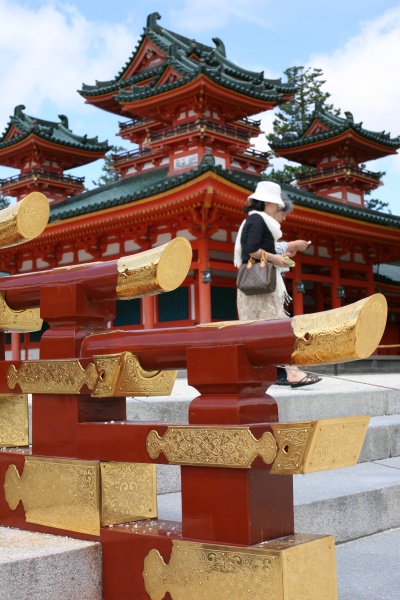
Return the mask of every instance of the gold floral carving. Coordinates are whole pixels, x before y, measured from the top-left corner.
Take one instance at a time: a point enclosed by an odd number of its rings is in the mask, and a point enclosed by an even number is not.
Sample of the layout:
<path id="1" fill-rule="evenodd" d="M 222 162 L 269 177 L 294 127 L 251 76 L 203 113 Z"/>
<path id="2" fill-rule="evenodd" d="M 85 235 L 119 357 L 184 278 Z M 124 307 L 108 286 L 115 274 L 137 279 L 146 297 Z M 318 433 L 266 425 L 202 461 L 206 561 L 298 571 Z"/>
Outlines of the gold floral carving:
<path id="1" fill-rule="evenodd" d="M 93 359 L 99 375 L 94 391 L 92 392 L 92 396 L 98 397 L 117 396 L 151 396 L 170 395 L 177 375 L 177 371 L 145 371 L 141 366 L 137 356 L 129 352 L 109 355 L 94 355 Z"/>
<path id="2" fill-rule="evenodd" d="M 20 477 L 15 465 L 10 465 L 6 473 L 4 487 L 6 500 L 11 510 L 15 510 L 20 500 L 24 506 L 26 521 L 51 527 L 89 534 L 98 535 L 100 531 L 99 474 L 99 463 L 94 461 L 81 461 L 75 460 L 26 457 L 24 471 Z"/>
<path id="3" fill-rule="evenodd" d="M 298 474 L 356 465 L 359 457 L 365 437 L 369 421 L 369 416 L 348 417 L 320 420 L 302 423 L 280 423 L 271 425 L 278 445 L 278 452 L 271 469 L 271 474 Z"/>
<path id="4" fill-rule="evenodd" d="M 10 447 L 25 446 L 29 444 L 28 433 L 28 397 L 24 394 L 0 394 L 0 447 Z"/>
<path id="5" fill-rule="evenodd" d="M 12 246 L 18 245 L 36 237 L 41 234 L 47 225 L 50 211 L 49 203 L 45 195 L 39 192 L 32 192 L 22 200 L 0 211 L 0 248 L 6 248 Z"/>
<path id="6" fill-rule="evenodd" d="M 107 462 L 100 465 L 101 473 L 102 507 L 101 524 L 106 525 L 157 517 L 156 465 L 149 464 L 118 462 Z"/>
<path id="7" fill-rule="evenodd" d="M 380 342 L 386 325 L 387 313 L 387 303 L 385 297 L 381 294 L 376 294 L 344 307 L 323 312 L 296 316 L 292 320 L 292 326 L 296 340 L 290 363 L 298 365 L 326 364 L 365 358 L 372 354 Z"/>
<path id="8" fill-rule="evenodd" d="M 312 423 L 280 423 L 277 425 L 271 425 L 274 435 L 278 445 L 278 452 L 271 469 L 271 474 L 282 473 L 300 473 L 303 466 L 304 457 L 307 445 L 312 428 Z"/>
<path id="9" fill-rule="evenodd" d="M 115 462 L 102 463 L 95 461 L 26 457 L 23 473 L 19 475 L 15 465 L 10 465 L 6 473 L 4 485 L 5 497 L 11 510 L 15 510 L 21 500 L 27 521 L 55 528 L 95 535 L 99 535 L 101 525 L 108 525 L 156 517 L 157 511 L 155 465 Z"/>
<path id="10" fill-rule="evenodd" d="M 189 270 L 192 258 L 192 251 L 190 243 L 185 238 L 177 237 L 166 244 L 137 254 L 119 259 L 117 266 L 118 271 L 117 290 L 117 295 L 119 299 L 138 298 L 174 290 L 182 284 Z"/>
<path id="11" fill-rule="evenodd" d="M 169 426 L 162 439 L 154 429 L 148 434 L 146 445 L 149 456 L 154 459 L 162 452 L 171 464 L 226 467 L 235 468 L 249 468 L 256 456 L 261 456 L 265 464 L 271 464 L 276 456 L 276 443 L 272 434 L 266 431 L 258 441 L 247 427 L 215 427 Z"/>
<path id="12" fill-rule="evenodd" d="M 43 321 L 40 317 L 40 309 L 35 308 L 22 310 L 19 311 L 10 309 L 5 299 L 4 294 L 0 292 L 0 331 L 19 332 L 24 332 L 37 331 L 41 329 Z"/>
<path id="13" fill-rule="evenodd" d="M 331 536 L 294 536 L 249 547 L 233 547 L 190 542 L 174 541 L 170 560 L 167 566 L 157 550 L 151 550 L 145 559 L 143 575 L 146 591 L 152 600 L 162 600 L 168 591 L 174 600 L 209 600 L 213 598 L 220 600 L 242 600 L 246 598 L 253 600 L 263 600 L 270 598 L 276 600 L 337 600 L 337 593 L 334 540 Z"/>
<path id="14" fill-rule="evenodd" d="M 41 393 L 45 394 L 49 393 L 72 394 L 78 393 L 84 384 L 90 389 L 94 389 L 98 376 L 95 366 L 92 362 L 84 370 L 77 359 L 70 360 L 54 360 L 44 361 L 38 360 L 26 361 L 22 361 L 18 371 L 13 364 L 8 368 L 7 375 L 7 382 L 10 389 L 12 389 L 18 384 L 23 392 L 30 393 Z"/>

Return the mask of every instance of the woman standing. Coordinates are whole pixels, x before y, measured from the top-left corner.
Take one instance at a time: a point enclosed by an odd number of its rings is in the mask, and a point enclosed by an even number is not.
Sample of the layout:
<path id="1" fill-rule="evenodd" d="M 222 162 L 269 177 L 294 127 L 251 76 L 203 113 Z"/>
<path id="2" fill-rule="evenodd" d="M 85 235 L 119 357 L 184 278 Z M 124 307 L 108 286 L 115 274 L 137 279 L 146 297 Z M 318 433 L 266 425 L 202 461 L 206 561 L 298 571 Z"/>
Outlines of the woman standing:
<path id="1" fill-rule="evenodd" d="M 290 200 L 282 196 L 280 186 L 274 182 L 262 181 L 257 184 L 256 190 L 247 200 L 251 203 L 243 209 L 247 216 L 239 230 L 235 245 L 234 265 L 238 267 L 248 262 L 251 257 L 257 260 L 261 259 L 262 250 L 266 252 L 267 261 L 272 262 L 276 268 L 276 288 L 274 292 L 266 294 L 246 295 L 241 290 L 237 289 L 237 304 L 239 319 L 244 320 L 261 319 L 268 320 L 289 318 L 284 306 L 286 302 L 290 300 L 282 276 L 282 270 L 287 270 L 287 263 L 285 257 L 292 256 L 299 250 L 305 250 L 309 243 L 301 239 L 294 242 L 278 242 L 282 236 L 280 224 L 292 207 Z M 293 387 L 299 387 L 312 384 L 321 381 L 319 377 L 308 375 L 294 367 L 286 366 L 287 382 Z"/>

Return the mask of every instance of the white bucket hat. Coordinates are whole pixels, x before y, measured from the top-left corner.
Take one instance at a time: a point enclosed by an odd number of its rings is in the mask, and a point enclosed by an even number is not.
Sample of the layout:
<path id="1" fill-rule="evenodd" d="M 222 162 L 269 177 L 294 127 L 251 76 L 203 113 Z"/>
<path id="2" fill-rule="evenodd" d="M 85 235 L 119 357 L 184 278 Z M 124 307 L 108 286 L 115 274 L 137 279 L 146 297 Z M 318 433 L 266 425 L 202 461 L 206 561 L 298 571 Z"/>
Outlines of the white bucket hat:
<path id="1" fill-rule="evenodd" d="M 257 184 L 256 189 L 254 193 L 248 197 L 248 201 L 257 200 L 267 203 L 268 202 L 277 204 L 278 206 L 285 207 L 284 203 L 281 198 L 281 190 L 280 186 L 276 183 L 269 181 L 262 181 Z"/>

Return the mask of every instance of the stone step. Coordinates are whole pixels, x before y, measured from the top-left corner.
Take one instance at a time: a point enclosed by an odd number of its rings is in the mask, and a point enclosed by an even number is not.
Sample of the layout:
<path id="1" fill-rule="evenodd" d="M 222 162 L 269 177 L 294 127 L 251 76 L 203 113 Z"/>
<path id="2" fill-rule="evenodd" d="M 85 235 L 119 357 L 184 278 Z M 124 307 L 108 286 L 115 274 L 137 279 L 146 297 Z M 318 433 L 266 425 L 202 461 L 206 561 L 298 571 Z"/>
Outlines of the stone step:
<path id="1" fill-rule="evenodd" d="M 387 530 L 400 527 L 400 457 L 359 464 L 353 467 L 294 476 L 295 520 L 295 530 L 299 533 L 333 534 L 337 542 L 345 542 Z M 181 521 L 181 499 L 180 492 L 159 496 L 159 518 L 177 521 Z"/>
<path id="2" fill-rule="evenodd" d="M 289 386 L 272 385 L 267 392 L 276 399 L 279 409 L 280 420 L 289 422 L 366 414 L 373 416 L 380 416 L 400 414 L 400 378 L 398 374 L 389 373 L 384 375 L 370 374 L 372 375 L 358 374 L 338 376 L 324 375 L 321 381 L 313 385 L 293 389 Z M 177 378 L 170 397 L 154 397 L 128 398 L 128 420 L 174 422 L 187 422 L 187 412 L 190 401 L 199 394 L 197 390 L 187 384 L 187 380 L 183 378 Z"/>
<path id="3" fill-rule="evenodd" d="M 295 514 L 295 532 L 334 535 L 337 543 L 337 565 L 340 600 L 370 600 L 395 598 L 393 590 L 399 590 L 398 586 L 390 588 L 390 584 L 399 580 L 398 553 L 400 518 L 400 458 L 390 459 L 359 464 L 354 467 L 304 475 L 294 477 Z M 18 599 L 23 600 L 101 600 L 101 548 L 98 543 L 75 540 L 61 536 L 34 533 L 0 527 L 0 600 Z M 181 493 L 163 494 L 158 497 L 159 518 L 174 521 L 181 521 Z M 380 577 L 386 578 L 379 584 Z"/>
<path id="4" fill-rule="evenodd" d="M 0 527 L 0 600 L 102 600 L 101 569 L 101 543 L 76 540 L 65 537 L 31 532 L 10 528 Z"/>

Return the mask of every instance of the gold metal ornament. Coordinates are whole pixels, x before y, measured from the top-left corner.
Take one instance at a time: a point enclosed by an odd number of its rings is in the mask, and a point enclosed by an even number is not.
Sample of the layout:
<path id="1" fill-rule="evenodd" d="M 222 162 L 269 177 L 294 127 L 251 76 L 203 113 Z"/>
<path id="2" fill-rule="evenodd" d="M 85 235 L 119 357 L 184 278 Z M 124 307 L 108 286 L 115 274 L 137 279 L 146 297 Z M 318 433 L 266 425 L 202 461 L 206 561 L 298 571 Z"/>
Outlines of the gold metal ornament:
<path id="1" fill-rule="evenodd" d="M 387 303 L 385 297 L 381 294 L 374 295 L 344 307 L 318 313 L 294 316 L 291 323 L 296 340 L 291 359 L 291 364 L 298 365 L 327 364 L 366 358 L 372 354 L 380 342 L 386 325 L 387 315 Z"/>
<path id="2" fill-rule="evenodd" d="M 220 427 L 170 426 L 162 438 L 154 429 L 148 434 L 146 445 L 149 456 L 155 460 L 161 451 L 172 464 L 235 468 L 249 468 L 256 457 L 260 455 L 266 464 L 271 464 L 276 456 L 277 448 L 273 435 L 269 432 L 265 432 L 258 441 L 247 427 Z"/>
<path id="3" fill-rule="evenodd" d="M 26 521 L 50 527 L 92 535 L 99 535 L 101 526 L 141 520 L 157 516 L 156 484 L 156 465 L 118 462 L 101 463 L 96 461 L 26 457 L 23 473 L 19 475 L 15 465 L 10 465 L 5 476 L 4 488 L 6 500 L 11 510 L 15 510 L 21 500 L 23 504 Z"/>
<path id="4" fill-rule="evenodd" d="M 368 427 L 370 417 L 368 415 L 350 417 L 327 419 L 301 423 L 276 423 L 271 426 L 278 445 L 278 452 L 271 468 L 271 474 L 301 474 L 350 466 L 357 464 Z"/>
<path id="5" fill-rule="evenodd" d="M 14 310 L 9 307 L 5 299 L 4 293 L 0 292 L 0 331 L 15 332 L 25 332 L 38 331 L 42 328 L 43 321 L 40 317 L 40 309 L 36 308 L 32 308 L 23 310 Z"/>
<path id="6" fill-rule="evenodd" d="M 96 397 L 119 396 L 153 396 L 170 395 L 177 375 L 177 370 L 165 371 L 147 371 L 142 368 L 137 356 L 129 352 L 122 352 L 124 353 L 109 355 L 94 355 L 93 359 L 99 373 L 99 377 L 92 395 Z"/>
<path id="7" fill-rule="evenodd" d="M 242 600 L 246 598 L 253 600 L 263 600 L 270 598 L 276 600 L 337 600 L 338 596 L 336 577 L 335 550 L 334 540 L 332 536 L 294 535 L 249 547 L 227 546 L 178 541 L 174 541 L 170 561 L 166 564 L 158 551 L 153 549 L 145 558 L 143 576 L 146 590 L 151 600 L 162 600 L 168 591 L 174 600 Z"/>
<path id="8" fill-rule="evenodd" d="M 22 200 L 0 211 L 0 248 L 5 248 L 21 244 L 37 237 L 43 232 L 48 222 L 50 211 L 49 201 L 45 195 L 39 192 L 32 192 Z"/>
<path id="9" fill-rule="evenodd" d="M 166 244 L 131 256 L 119 259 L 118 266 L 117 295 L 119 299 L 130 299 L 153 295 L 176 289 L 181 285 L 186 277 L 190 267 L 192 258 L 192 249 L 189 241 L 181 237 L 177 237 Z"/>
<path id="10" fill-rule="evenodd" d="M 98 535 L 100 530 L 100 488 L 99 465 L 98 461 L 87 461 L 30 457 L 26 457 L 24 469 L 20 477 L 14 464 L 9 466 L 5 476 L 4 488 L 6 500 L 11 510 L 15 510 L 20 500 L 24 506 L 26 521 L 46 526 L 94 535 Z"/>
<path id="11" fill-rule="evenodd" d="M 101 476 L 101 525 L 115 524 L 157 517 L 156 465 L 149 464 L 122 462 L 105 462 L 100 464 Z"/>
<path id="12" fill-rule="evenodd" d="M 27 446 L 29 443 L 28 428 L 28 396 L 25 394 L 0 394 L 0 447 L 10 447 Z"/>
<path id="13" fill-rule="evenodd" d="M 97 370 L 92 362 L 84 370 L 77 359 L 70 360 L 54 360 L 42 361 L 40 360 L 22 361 L 19 370 L 13 365 L 10 365 L 7 372 L 7 382 L 10 389 L 12 389 L 18 384 L 23 392 L 30 393 L 42 393 L 77 394 L 85 383 L 90 390 L 94 388 L 98 377 Z"/>

